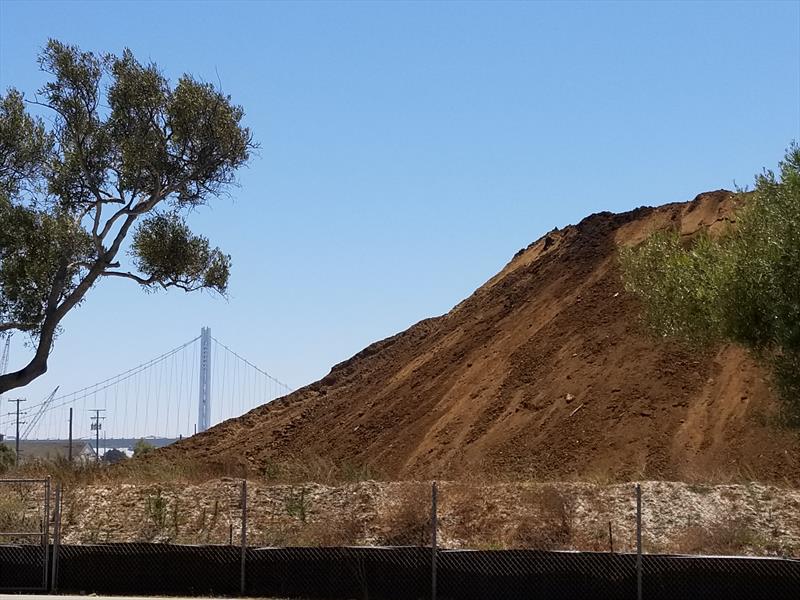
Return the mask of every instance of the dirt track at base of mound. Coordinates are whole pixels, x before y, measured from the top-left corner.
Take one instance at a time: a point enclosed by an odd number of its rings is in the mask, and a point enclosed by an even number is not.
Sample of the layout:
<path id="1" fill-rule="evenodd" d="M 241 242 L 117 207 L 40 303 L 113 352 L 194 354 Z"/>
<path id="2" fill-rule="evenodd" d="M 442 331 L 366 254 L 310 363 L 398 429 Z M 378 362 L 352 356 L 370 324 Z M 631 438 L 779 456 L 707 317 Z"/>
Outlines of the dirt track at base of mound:
<path id="1" fill-rule="evenodd" d="M 639 209 L 624 214 L 598 213 L 575 225 L 551 232 L 516 255 L 504 269 L 446 315 L 422 321 L 402 333 L 376 343 L 339 365 L 320 381 L 166 449 L 163 456 L 212 464 L 243 463 L 256 472 L 287 461 L 318 455 L 336 464 L 366 465 L 385 478 L 432 477 L 456 478 L 489 477 L 616 480 L 642 479 L 723 480 L 756 479 L 800 483 L 800 444 L 797 433 L 773 424 L 778 405 L 766 373 L 742 350 L 729 346 L 702 353 L 649 335 L 640 323 L 638 302 L 623 290 L 617 260 L 618 245 L 636 244 L 654 230 L 673 226 L 688 236 L 704 228 L 720 232 L 734 219 L 734 197 L 727 191 L 704 193 L 691 202 Z"/>

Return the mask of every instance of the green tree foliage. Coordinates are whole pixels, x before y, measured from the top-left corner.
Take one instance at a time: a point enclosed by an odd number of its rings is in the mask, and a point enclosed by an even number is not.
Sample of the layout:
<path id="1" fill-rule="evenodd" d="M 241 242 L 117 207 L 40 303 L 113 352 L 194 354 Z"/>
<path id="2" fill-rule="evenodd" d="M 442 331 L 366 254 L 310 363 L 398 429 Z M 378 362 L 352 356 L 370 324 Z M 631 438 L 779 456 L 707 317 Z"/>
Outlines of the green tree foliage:
<path id="1" fill-rule="evenodd" d="M 16 454 L 14 449 L 2 442 L 0 442 L 0 475 L 1 475 L 13 467 L 15 463 Z"/>
<path id="2" fill-rule="evenodd" d="M 752 350 L 769 365 L 785 405 L 785 414 L 793 422 L 800 423 L 800 147 L 793 143 L 780 165 L 778 174 L 766 171 L 756 177 L 754 192 L 743 195 L 735 226 L 717 239 L 703 233 L 686 243 L 676 232 L 657 232 L 638 247 L 621 250 L 621 261 L 626 289 L 642 298 L 646 320 L 661 335 L 678 337 L 700 344 L 711 344 L 724 341 L 734 342 Z"/>
<path id="3" fill-rule="evenodd" d="M 39 65 L 50 79 L 31 101 L 13 88 L 0 98 L 0 336 L 17 330 L 30 334 L 36 353 L 22 369 L 0 376 L 0 393 L 22 386 L 47 371 L 47 358 L 63 317 L 83 300 L 88 291 L 104 277 L 128 278 L 147 289 L 211 290 L 225 294 L 230 272 L 230 257 L 190 230 L 183 217 L 191 210 L 224 193 L 234 182 L 235 171 L 247 162 L 254 146 L 249 129 L 242 125 L 243 110 L 213 86 L 184 74 L 173 86 L 154 64 L 142 64 L 127 50 L 120 56 L 92 53 L 51 39 L 39 57 Z M 29 108 L 47 116 L 47 121 L 29 112 Z"/>
<path id="4" fill-rule="evenodd" d="M 125 453 L 119 450 L 112 448 L 103 453 L 102 457 L 102 461 L 107 464 L 117 464 L 124 461 L 128 458 Z"/>
<path id="5" fill-rule="evenodd" d="M 143 456 L 152 452 L 156 449 L 155 446 L 148 442 L 143 439 L 139 439 L 134 445 L 133 452 L 134 457 L 139 457 Z"/>

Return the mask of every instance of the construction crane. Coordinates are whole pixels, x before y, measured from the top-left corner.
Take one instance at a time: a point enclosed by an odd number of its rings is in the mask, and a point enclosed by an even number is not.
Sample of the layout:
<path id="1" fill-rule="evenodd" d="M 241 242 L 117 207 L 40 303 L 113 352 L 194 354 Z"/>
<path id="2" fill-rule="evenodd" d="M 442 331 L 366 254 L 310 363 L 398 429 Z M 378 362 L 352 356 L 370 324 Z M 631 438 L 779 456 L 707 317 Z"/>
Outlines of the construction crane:
<path id="1" fill-rule="evenodd" d="M 59 388 L 60 387 L 56 387 L 44 401 L 40 403 L 37 412 L 28 424 L 24 431 L 21 435 L 21 439 L 27 439 L 29 435 L 33 432 L 38 424 L 47 408 L 54 398 Z"/>
<path id="2" fill-rule="evenodd" d="M 5 341 L 2 356 L 0 356 L 0 375 L 5 374 L 7 370 L 9 361 L 10 349 L 10 344 L 13 333 L 9 333 L 9 334 L 5 336 Z"/>

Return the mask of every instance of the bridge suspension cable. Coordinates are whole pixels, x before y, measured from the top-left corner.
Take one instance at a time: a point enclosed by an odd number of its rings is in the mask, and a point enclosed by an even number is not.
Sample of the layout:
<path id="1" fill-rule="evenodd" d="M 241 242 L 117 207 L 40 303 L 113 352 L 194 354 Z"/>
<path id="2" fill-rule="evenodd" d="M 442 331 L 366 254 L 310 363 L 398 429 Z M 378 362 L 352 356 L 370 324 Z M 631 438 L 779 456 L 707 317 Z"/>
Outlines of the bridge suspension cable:
<path id="1" fill-rule="evenodd" d="M 292 391 L 291 387 L 287 384 L 286 384 L 272 376 L 238 354 L 230 348 L 212 336 L 212 340 L 236 358 L 244 363 L 267 378 L 272 382 L 288 393 Z"/>
<path id="2" fill-rule="evenodd" d="M 70 393 L 61 395 L 53 399 L 51 402 L 50 410 L 73 403 L 76 397 L 80 397 L 81 394 L 95 394 L 141 373 L 145 371 L 194 343 L 199 339 L 199 336 L 157 357 L 112 377 Z M 38 408 L 39 404 L 30 407 L 30 409 Z"/>
<path id="3" fill-rule="evenodd" d="M 200 335 L 164 353 L 118 374 L 73 392 L 62 394 L 29 407 L 40 419 L 27 438 L 67 438 L 67 406 L 75 408 L 74 437 L 92 439 L 97 432 L 89 429 L 89 408 L 105 409 L 107 418 L 102 425 L 105 434 L 111 438 L 137 439 L 141 437 L 157 437 L 174 438 L 191 435 L 198 431 L 197 410 L 201 384 Z M 210 425 L 232 418 L 293 391 L 290 386 L 254 364 L 214 337 L 212 342 L 209 379 L 211 398 Z M 0 431 L 10 423 L 0 420 Z"/>

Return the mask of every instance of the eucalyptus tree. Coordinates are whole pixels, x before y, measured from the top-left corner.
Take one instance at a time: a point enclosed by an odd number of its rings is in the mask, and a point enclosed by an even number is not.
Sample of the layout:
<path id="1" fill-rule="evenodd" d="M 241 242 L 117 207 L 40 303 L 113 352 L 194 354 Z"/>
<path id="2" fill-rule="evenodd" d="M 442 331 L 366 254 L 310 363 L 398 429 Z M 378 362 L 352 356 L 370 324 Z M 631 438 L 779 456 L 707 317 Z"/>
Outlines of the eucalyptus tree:
<path id="1" fill-rule="evenodd" d="M 104 278 L 125 278 L 147 289 L 211 290 L 225 295 L 230 273 L 230 257 L 188 228 L 185 218 L 187 212 L 223 194 L 234 183 L 236 170 L 247 162 L 254 147 L 250 130 L 242 124 L 243 109 L 212 85 L 185 74 L 172 84 L 155 64 L 139 62 L 128 49 L 120 55 L 92 53 L 51 39 L 39 56 L 39 67 L 48 75 L 46 84 L 31 98 L 12 88 L 0 97 L 0 336 L 17 331 L 29 335 L 35 352 L 29 362 L 20 369 L 0 376 L 0 393 L 28 384 L 47 370 L 48 358 L 64 317 Z"/>

